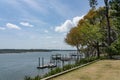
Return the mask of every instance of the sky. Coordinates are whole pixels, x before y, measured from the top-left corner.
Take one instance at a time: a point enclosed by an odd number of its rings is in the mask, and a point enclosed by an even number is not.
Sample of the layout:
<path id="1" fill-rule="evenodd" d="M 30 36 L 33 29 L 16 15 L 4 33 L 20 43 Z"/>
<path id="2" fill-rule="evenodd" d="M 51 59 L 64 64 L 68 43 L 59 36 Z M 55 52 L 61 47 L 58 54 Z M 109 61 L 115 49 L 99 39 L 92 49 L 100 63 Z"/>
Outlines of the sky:
<path id="1" fill-rule="evenodd" d="M 64 38 L 71 28 L 76 26 L 78 22 L 89 10 L 90 9 L 88 0 L 0 0 L 0 49 L 75 49 L 75 48 L 68 45 L 64 42 Z M 103 0 L 99 0 L 99 5 L 103 5 Z"/>

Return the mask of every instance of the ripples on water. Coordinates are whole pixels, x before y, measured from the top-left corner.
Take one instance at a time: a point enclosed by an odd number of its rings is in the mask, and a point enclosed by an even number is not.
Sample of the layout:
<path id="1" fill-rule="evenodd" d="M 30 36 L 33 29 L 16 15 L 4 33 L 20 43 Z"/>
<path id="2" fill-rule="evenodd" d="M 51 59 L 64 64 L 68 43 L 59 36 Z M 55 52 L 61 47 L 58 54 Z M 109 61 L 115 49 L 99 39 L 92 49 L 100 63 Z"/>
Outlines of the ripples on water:
<path id="1" fill-rule="evenodd" d="M 48 63 L 50 59 L 50 57 L 52 54 L 56 54 L 59 53 L 64 55 L 66 55 L 64 54 L 69 55 L 69 53 L 73 53 L 76 51 L 54 51 L 50 52 L 38 52 L 22 53 L 6 54 L 0 54 L 0 80 L 24 80 L 25 75 L 27 76 L 31 76 L 35 77 L 33 76 L 44 74 L 48 72 L 50 70 L 48 69 L 39 70 L 36 68 L 38 65 L 38 57 L 44 57 L 45 64 L 46 63 Z"/>

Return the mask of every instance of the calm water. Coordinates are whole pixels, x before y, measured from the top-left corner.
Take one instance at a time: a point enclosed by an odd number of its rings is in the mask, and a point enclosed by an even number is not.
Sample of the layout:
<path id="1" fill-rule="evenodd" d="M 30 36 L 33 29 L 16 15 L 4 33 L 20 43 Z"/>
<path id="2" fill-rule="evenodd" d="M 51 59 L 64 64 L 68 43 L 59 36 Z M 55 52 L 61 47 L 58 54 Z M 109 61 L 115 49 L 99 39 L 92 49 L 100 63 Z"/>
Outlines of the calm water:
<path id="1" fill-rule="evenodd" d="M 68 55 L 69 53 L 73 53 L 73 51 L 60 51 L 62 52 L 58 51 L 54 51 L 52 52 L 37 52 L 27 53 L 23 53 L 17 54 L 19 53 L 9 54 L 0 54 L 0 80 L 24 80 L 24 77 L 27 76 L 34 76 L 43 74 L 48 72 L 50 70 L 48 69 L 39 70 L 36 68 L 38 65 L 38 57 L 44 57 L 45 61 L 44 59 L 45 63 L 48 63 L 50 59 L 50 56 L 53 54 L 59 53 L 62 54 L 66 54 Z"/>

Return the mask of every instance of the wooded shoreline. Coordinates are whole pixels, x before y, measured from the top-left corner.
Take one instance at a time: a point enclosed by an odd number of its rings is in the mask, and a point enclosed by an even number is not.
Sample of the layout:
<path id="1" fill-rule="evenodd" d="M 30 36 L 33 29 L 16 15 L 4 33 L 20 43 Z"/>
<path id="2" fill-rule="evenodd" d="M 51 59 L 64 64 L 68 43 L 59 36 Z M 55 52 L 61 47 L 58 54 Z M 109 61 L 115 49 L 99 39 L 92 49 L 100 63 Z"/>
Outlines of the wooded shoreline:
<path id="1" fill-rule="evenodd" d="M 30 52 L 45 52 L 58 51 L 77 51 L 75 50 L 65 50 L 53 49 L 0 49 L 0 54 L 9 53 L 21 53 L 25 52 L 23 53 Z"/>

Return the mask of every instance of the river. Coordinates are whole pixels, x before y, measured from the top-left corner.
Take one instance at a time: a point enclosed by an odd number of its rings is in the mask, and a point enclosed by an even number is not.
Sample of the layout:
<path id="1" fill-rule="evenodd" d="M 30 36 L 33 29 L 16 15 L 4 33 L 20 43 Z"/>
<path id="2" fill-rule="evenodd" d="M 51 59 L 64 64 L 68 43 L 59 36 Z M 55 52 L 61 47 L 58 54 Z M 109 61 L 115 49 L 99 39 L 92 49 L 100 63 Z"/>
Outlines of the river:
<path id="1" fill-rule="evenodd" d="M 48 69 L 39 69 L 35 68 L 38 66 L 38 57 L 44 57 L 45 64 L 46 63 L 48 63 L 50 59 L 50 56 L 54 54 L 58 54 L 57 53 L 65 55 L 65 54 L 68 55 L 70 54 L 68 53 L 72 53 L 76 51 L 52 51 L 50 52 L 35 52 L 19 53 L 12 53 L 0 54 L 0 80 L 24 80 L 25 75 L 26 76 L 30 76 L 35 77 L 33 76 L 44 74 L 48 72 L 50 70 Z"/>

